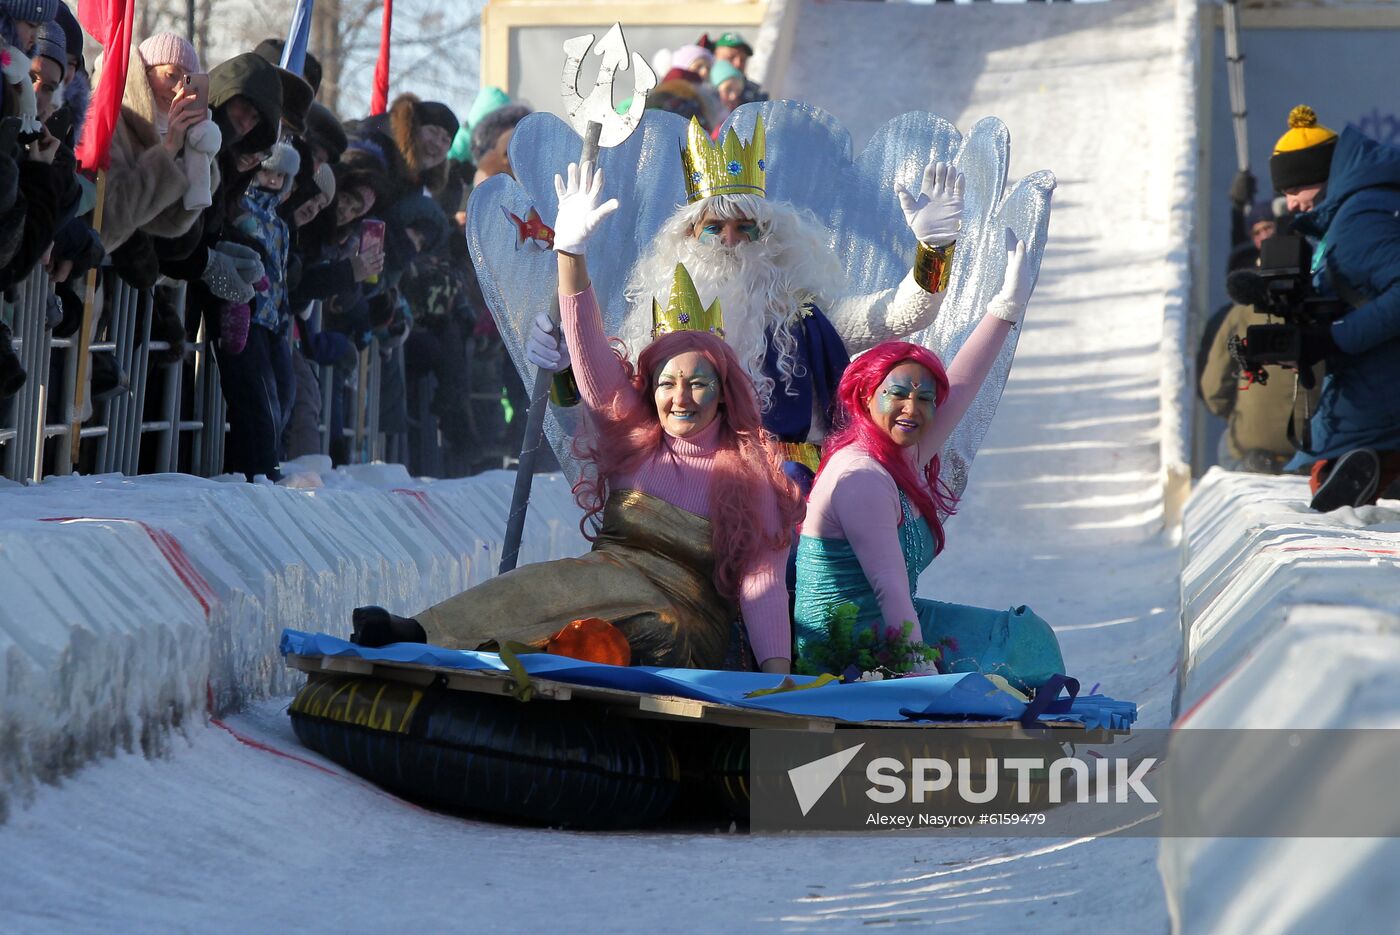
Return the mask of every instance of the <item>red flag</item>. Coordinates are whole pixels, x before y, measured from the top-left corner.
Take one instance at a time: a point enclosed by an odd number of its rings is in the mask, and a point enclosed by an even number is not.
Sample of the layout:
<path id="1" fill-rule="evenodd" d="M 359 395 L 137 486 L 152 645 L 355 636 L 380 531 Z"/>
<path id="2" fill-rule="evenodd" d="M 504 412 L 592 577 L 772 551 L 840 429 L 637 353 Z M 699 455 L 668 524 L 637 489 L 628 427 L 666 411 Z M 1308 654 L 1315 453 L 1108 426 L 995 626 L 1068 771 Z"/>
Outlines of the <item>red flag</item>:
<path id="1" fill-rule="evenodd" d="M 370 108 L 370 115 L 381 114 L 387 110 L 388 102 L 390 51 L 390 41 L 392 18 L 392 0 L 384 0 L 384 6 L 379 53 L 374 75 L 373 93 Z"/>
<path id="2" fill-rule="evenodd" d="M 78 161 L 85 169 L 103 171 L 110 165 L 110 148 L 124 93 L 133 33 L 134 0 L 78 0 L 77 18 L 82 26 L 104 49 L 104 61 L 101 76 L 92 95 L 85 127 L 76 155 Z"/>

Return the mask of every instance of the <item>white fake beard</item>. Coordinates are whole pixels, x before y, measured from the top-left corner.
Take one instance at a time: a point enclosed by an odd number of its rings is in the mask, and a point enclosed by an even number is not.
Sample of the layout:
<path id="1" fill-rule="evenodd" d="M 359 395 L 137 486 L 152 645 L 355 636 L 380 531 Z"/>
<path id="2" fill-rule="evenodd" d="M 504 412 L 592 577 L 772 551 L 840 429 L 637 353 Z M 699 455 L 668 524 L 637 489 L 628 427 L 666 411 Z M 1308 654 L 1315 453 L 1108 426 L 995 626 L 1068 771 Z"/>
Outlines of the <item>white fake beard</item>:
<path id="1" fill-rule="evenodd" d="M 780 326 L 788 321 L 806 299 L 787 288 L 783 272 L 775 261 L 776 250 L 762 240 L 731 247 L 687 237 L 678 244 L 675 260 L 684 264 L 691 275 L 702 302 L 706 307 L 717 298 L 722 308 L 726 340 L 754 382 L 762 409 L 768 409 L 775 382 L 764 374 L 763 365 L 767 344 L 766 331 L 772 326 L 776 338 L 779 372 L 785 379 L 804 374 L 795 372 L 795 343 L 787 329 Z M 650 290 L 661 302 L 670 294 L 674 265 L 664 272 L 665 280 L 650 283 Z"/>

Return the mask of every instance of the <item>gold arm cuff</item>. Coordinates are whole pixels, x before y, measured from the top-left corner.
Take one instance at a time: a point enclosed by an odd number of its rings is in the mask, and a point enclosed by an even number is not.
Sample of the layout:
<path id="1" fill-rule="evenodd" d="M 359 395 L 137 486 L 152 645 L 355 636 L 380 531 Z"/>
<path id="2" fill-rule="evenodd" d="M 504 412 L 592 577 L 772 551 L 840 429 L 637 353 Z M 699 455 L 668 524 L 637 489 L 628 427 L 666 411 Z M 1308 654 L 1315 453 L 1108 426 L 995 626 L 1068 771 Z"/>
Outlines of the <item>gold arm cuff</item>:
<path id="1" fill-rule="evenodd" d="M 913 277 L 916 283 L 927 292 L 934 294 L 943 293 L 948 287 L 956 243 L 951 243 L 944 246 L 934 247 L 918 242 L 913 270 Z"/>
<path id="2" fill-rule="evenodd" d="M 551 402 L 558 406 L 567 408 L 577 405 L 581 400 L 576 380 L 573 375 L 571 367 L 556 372 L 551 383 L 549 395 Z"/>

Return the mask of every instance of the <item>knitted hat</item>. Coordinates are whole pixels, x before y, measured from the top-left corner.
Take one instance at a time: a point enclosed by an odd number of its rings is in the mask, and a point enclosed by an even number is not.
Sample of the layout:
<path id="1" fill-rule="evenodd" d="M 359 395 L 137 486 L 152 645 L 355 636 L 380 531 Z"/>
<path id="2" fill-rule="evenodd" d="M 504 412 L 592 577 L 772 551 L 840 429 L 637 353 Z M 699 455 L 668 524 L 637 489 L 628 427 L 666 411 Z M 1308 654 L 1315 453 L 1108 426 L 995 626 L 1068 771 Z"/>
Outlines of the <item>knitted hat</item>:
<path id="1" fill-rule="evenodd" d="M 65 53 L 74 55 L 77 60 L 77 68 L 80 72 L 86 68 L 83 55 L 84 37 L 80 26 L 75 16 L 66 4 L 59 3 L 54 21 L 63 30 L 65 37 Z"/>
<path id="2" fill-rule="evenodd" d="M 498 87 L 489 85 L 481 88 L 468 113 L 466 126 L 469 133 L 484 116 L 510 103 L 510 97 Z"/>
<path id="3" fill-rule="evenodd" d="M 42 25 L 37 33 L 34 52 L 35 57 L 43 56 L 53 60 L 59 67 L 60 75 L 66 74 L 67 67 L 66 50 L 66 38 L 63 30 L 58 23 L 51 21 Z"/>
<path id="4" fill-rule="evenodd" d="M 17 22 L 24 22 L 38 24 L 46 23 L 54 19 L 59 5 L 59 0 L 0 0 L 0 10 L 9 15 L 11 19 Z"/>
<path id="5" fill-rule="evenodd" d="M 138 46 L 138 51 L 146 67 L 171 64 L 180 66 L 188 73 L 200 73 L 202 69 L 197 53 L 191 44 L 184 38 L 172 32 L 161 32 L 149 37 Z"/>
<path id="6" fill-rule="evenodd" d="M 671 58 L 671 67 L 688 70 L 692 70 L 695 64 L 701 62 L 713 63 L 715 58 L 712 52 L 697 45 L 686 45 L 675 50 Z"/>
<path id="7" fill-rule="evenodd" d="M 1316 113 L 1307 105 L 1299 105 L 1292 109 L 1288 118 L 1289 130 L 1279 138 L 1270 160 L 1270 171 L 1274 188 L 1279 191 L 1326 182 L 1330 172 L 1330 167 L 1337 140 L 1335 132 L 1319 124 Z"/>
<path id="8" fill-rule="evenodd" d="M 266 170 L 285 174 L 289 180 L 296 175 L 300 168 L 300 157 L 295 148 L 284 142 L 280 142 L 272 147 L 268 156 L 261 162 L 261 167 Z"/>
<path id="9" fill-rule="evenodd" d="M 336 181 L 333 169 L 329 164 L 323 164 L 314 172 L 314 180 L 319 190 L 328 198 L 333 198 L 336 191 Z"/>
<path id="10" fill-rule="evenodd" d="M 447 105 L 434 101 L 419 101 L 414 104 L 414 113 L 419 125 L 436 126 L 446 131 L 449 137 L 454 137 L 459 128 L 459 123 L 455 115 Z"/>
<path id="11" fill-rule="evenodd" d="M 716 60 L 711 70 L 709 78 L 711 84 L 717 87 L 729 80 L 736 78 L 744 80 L 744 73 L 729 63 L 722 60 Z"/>
<path id="12" fill-rule="evenodd" d="M 1272 201 L 1265 200 L 1255 202 L 1246 216 L 1246 226 L 1250 228 L 1261 222 L 1272 222 L 1276 219 Z"/>

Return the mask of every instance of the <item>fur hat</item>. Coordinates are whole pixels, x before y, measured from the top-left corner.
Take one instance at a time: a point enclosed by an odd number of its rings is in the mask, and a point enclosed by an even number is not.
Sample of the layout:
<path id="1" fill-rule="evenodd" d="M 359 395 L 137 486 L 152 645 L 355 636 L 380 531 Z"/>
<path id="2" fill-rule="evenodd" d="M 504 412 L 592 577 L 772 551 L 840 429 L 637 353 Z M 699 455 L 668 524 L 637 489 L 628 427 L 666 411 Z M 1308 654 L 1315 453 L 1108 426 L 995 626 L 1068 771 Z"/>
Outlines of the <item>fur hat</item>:
<path id="1" fill-rule="evenodd" d="M 149 37 L 138 46 L 138 51 L 146 67 L 171 64 L 178 65 L 188 73 L 200 73 L 202 69 L 198 56 L 193 46 L 184 38 L 172 32 L 161 32 Z"/>
<path id="2" fill-rule="evenodd" d="M 262 169 L 287 175 L 289 181 L 296 175 L 300 168 L 301 159 L 294 147 L 285 142 L 280 142 L 271 148 L 271 152 L 261 164 Z"/>
<path id="3" fill-rule="evenodd" d="M 459 123 L 454 113 L 447 105 L 434 101 L 419 101 L 414 104 L 415 118 L 420 125 L 440 127 L 446 131 L 449 137 L 454 137 L 459 128 Z"/>
<path id="4" fill-rule="evenodd" d="M 531 108 L 519 103 L 502 107 L 486 115 L 472 128 L 471 155 L 473 164 L 479 164 L 482 158 L 493 149 L 501 134 L 512 129 L 522 120 L 532 112 Z"/>
<path id="5" fill-rule="evenodd" d="M 1335 132 L 1319 124 L 1316 113 L 1305 104 L 1293 108 L 1288 117 L 1289 130 L 1280 137 L 1274 148 L 1270 161 L 1271 178 L 1275 189 L 1279 191 L 1326 182 L 1338 138 Z"/>

